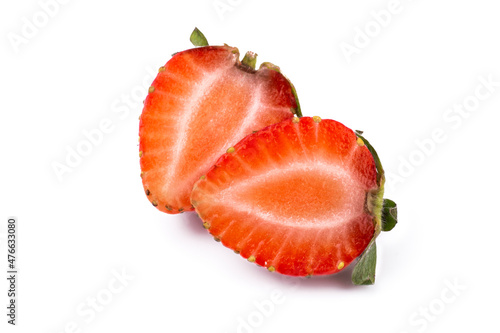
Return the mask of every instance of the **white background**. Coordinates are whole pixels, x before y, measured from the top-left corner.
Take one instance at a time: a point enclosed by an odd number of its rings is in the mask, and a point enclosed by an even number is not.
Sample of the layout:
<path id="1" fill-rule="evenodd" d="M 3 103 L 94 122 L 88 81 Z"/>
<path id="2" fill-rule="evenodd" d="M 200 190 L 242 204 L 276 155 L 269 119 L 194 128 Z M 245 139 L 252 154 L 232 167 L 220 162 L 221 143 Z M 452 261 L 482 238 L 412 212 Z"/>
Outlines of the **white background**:
<path id="1" fill-rule="evenodd" d="M 0 282 L 1 332 L 277 332 L 407 332 L 498 331 L 499 268 L 496 243 L 500 229 L 497 131 L 500 124 L 500 24 L 498 3 L 486 0 L 462 1 L 401 0 L 397 11 L 382 28 L 371 13 L 388 9 L 390 0 L 334 1 L 252 1 L 248 0 L 162 1 L 62 1 L 48 17 L 37 0 L 1 2 L 0 120 L 1 150 L 0 236 L 2 271 L 6 271 L 6 227 L 8 215 L 19 217 L 19 269 L 18 326 L 6 325 L 7 280 Z M 141 184 L 137 140 L 141 103 L 124 103 L 133 94 L 141 95 L 153 79 L 150 73 L 168 61 L 172 53 L 192 47 L 187 39 L 195 25 L 204 32 L 210 43 L 237 46 L 242 54 L 250 49 L 259 53 L 259 62 L 268 61 L 277 64 L 296 86 L 304 114 L 336 119 L 349 127 L 366 131 L 365 135 L 377 149 L 391 180 L 385 194 L 399 204 L 399 225 L 378 239 L 379 259 L 375 286 L 352 287 L 349 268 L 336 276 L 290 280 L 256 267 L 214 241 L 193 214 L 169 216 L 154 209 L 146 198 Z M 59 179 L 52 165 L 65 162 L 68 152 L 86 140 L 83 132 L 95 130 L 107 118 L 113 126 L 86 156 Z M 447 110 L 465 102 L 473 106 L 462 117 Z M 358 50 L 348 58 L 341 50 L 348 44 Z M 497 82 L 488 92 L 479 77 Z M 121 284 L 114 276 L 124 272 L 130 279 Z M 371 29 L 367 42 L 358 30 Z M 441 133 L 439 142 L 429 143 L 435 132 Z M 12 44 L 13 35 L 24 39 L 20 45 Z M 26 22 L 40 26 L 30 33 Z M 222 14 L 213 6 L 229 6 Z M 483 98 L 474 106 L 476 90 Z M 98 312 L 89 305 L 96 297 Z M 426 142 L 423 149 L 416 142 Z"/>

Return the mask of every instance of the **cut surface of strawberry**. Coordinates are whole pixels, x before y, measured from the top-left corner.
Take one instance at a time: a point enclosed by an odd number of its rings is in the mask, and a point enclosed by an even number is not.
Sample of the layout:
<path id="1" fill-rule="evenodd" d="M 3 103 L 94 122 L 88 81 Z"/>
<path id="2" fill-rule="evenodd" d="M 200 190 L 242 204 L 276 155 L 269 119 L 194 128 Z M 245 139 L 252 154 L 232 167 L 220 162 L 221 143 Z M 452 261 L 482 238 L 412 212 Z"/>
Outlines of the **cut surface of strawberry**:
<path id="1" fill-rule="evenodd" d="M 292 118 L 298 107 L 293 87 L 276 67 L 264 63 L 258 71 L 252 68 L 252 62 L 240 62 L 238 49 L 226 45 L 198 47 L 177 53 L 161 68 L 149 91 L 140 120 L 139 132 L 140 140 L 139 146 L 142 183 L 148 198 L 155 207 L 164 212 L 173 214 L 193 209 L 189 197 L 193 185 L 228 148 L 249 134 L 271 124 Z M 246 58 L 251 58 L 255 64 L 255 55 L 249 52 Z"/>
<path id="2" fill-rule="evenodd" d="M 303 276 L 333 274 L 343 269 L 362 253 L 378 231 L 376 217 L 376 199 L 379 194 L 379 186 L 374 158 L 362 139 L 351 130 L 335 120 L 322 120 L 318 117 L 295 117 L 267 127 L 246 137 L 220 157 L 210 171 L 196 182 L 191 195 L 191 201 L 204 225 L 215 238 L 248 260 L 273 271 L 292 276 Z"/>

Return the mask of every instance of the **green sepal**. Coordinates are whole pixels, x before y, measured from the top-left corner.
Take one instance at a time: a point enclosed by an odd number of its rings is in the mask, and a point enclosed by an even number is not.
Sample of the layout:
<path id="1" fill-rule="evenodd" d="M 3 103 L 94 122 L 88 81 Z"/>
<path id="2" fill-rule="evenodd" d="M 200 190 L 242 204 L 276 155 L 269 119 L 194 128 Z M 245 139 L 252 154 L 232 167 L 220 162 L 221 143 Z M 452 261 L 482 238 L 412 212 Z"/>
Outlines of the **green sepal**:
<path id="1" fill-rule="evenodd" d="M 388 231 L 392 230 L 397 223 L 397 204 L 393 201 L 389 199 L 384 199 L 383 201 L 382 216 L 382 231 Z"/>
<path id="2" fill-rule="evenodd" d="M 192 33 L 190 37 L 190 39 L 191 43 L 195 46 L 207 46 L 209 45 L 207 40 L 203 33 L 197 28 L 195 28 Z"/>
<path id="3" fill-rule="evenodd" d="M 353 270 L 351 278 L 353 285 L 373 285 L 375 282 L 375 278 L 376 264 L 377 258 L 375 238 L 373 238 L 370 242 L 365 250 L 360 257 L 359 261 L 358 261 Z"/>

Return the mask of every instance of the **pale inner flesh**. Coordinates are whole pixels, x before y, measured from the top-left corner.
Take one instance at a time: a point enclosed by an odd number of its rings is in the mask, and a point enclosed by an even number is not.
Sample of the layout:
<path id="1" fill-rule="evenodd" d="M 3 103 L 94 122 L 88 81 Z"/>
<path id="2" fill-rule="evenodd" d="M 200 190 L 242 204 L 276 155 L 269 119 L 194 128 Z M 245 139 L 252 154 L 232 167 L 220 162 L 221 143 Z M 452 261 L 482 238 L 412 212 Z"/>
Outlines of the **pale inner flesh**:
<path id="1" fill-rule="evenodd" d="M 265 221 L 271 223 L 308 227 L 322 227 L 326 224 L 334 226 L 363 214 L 364 210 L 366 191 L 342 166 L 317 162 L 313 164 L 305 164 L 295 163 L 284 169 L 273 169 L 266 173 L 237 182 L 219 193 L 218 198 L 221 202 L 229 205 L 235 210 L 252 214 Z"/>
<path id="2" fill-rule="evenodd" d="M 289 108 L 284 107 L 279 110 L 268 110 L 269 117 L 254 118 L 260 111 L 272 107 L 263 103 L 263 95 L 260 84 L 256 78 L 249 75 L 245 76 L 237 75 L 238 70 L 235 66 L 212 73 L 205 73 L 197 85 L 193 86 L 190 99 L 184 108 L 176 135 L 176 139 L 171 156 L 171 162 L 165 170 L 164 180 L 165 178 L 164 191 L 184 192 L 188 197 L 194 183 L 202 173 L 210 167 L 226 149 L 253 131 L 284 118 L 290 112 Z M 245 89 L 248 85 L 253 87 L 252 94 L 244 94 Z M 187 175 L 188 178 L 176 179 L 171 176 L 178 174 Z M 235 95 L 234 90 L 242 92 Z M 191 158 L 184 158 L 185 154 Z"/>

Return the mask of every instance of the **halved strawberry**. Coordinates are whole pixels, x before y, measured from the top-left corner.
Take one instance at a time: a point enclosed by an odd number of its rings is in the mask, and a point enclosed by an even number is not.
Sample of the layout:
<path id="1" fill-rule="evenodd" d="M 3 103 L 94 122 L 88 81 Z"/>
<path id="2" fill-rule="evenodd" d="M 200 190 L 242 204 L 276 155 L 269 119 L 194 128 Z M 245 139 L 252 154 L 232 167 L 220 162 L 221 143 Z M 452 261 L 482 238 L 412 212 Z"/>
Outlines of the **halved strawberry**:
<path id="1" fill-rule="evenodd" d="M 245 258 L 272 271 L 295 276 L 319 275 L 336 273 L 348 265 L 363 252 L 382 228 L 381 218 L 383 187 L 383 171 L 362 138 L 340 123 L 333 120 L 322 120 L 318 117 L 296 117 L 270 126 L 248 136 L 231 148 L 215 164 L 194 186 L 191 196 L 191 201 L 204 225 L 215 238 Z"/>
<path id="2" fill-rule="evenodd" d="M 173 214 L 193 209 L 190 203 L 189 196 L 195 182 L 229 147 L 249 134 L 266 126 L 292 117 L 300 112 L 293 87 L 276 66 L 264 62 L 259 70 L 254 70 L 256 55 L 249 52 L 240 63 L 238 48 L 223 46 L 204 46 L 176 53 L 160 70 L 149 91 L 140 120 L 140 155 L 141 175 L 145 191 L 152 204 L 162 211 Z M 196 28 L 191 37 L 200 37 L 200 33 Z M 195 45 L 206 45 L 206 39 Z"/>

